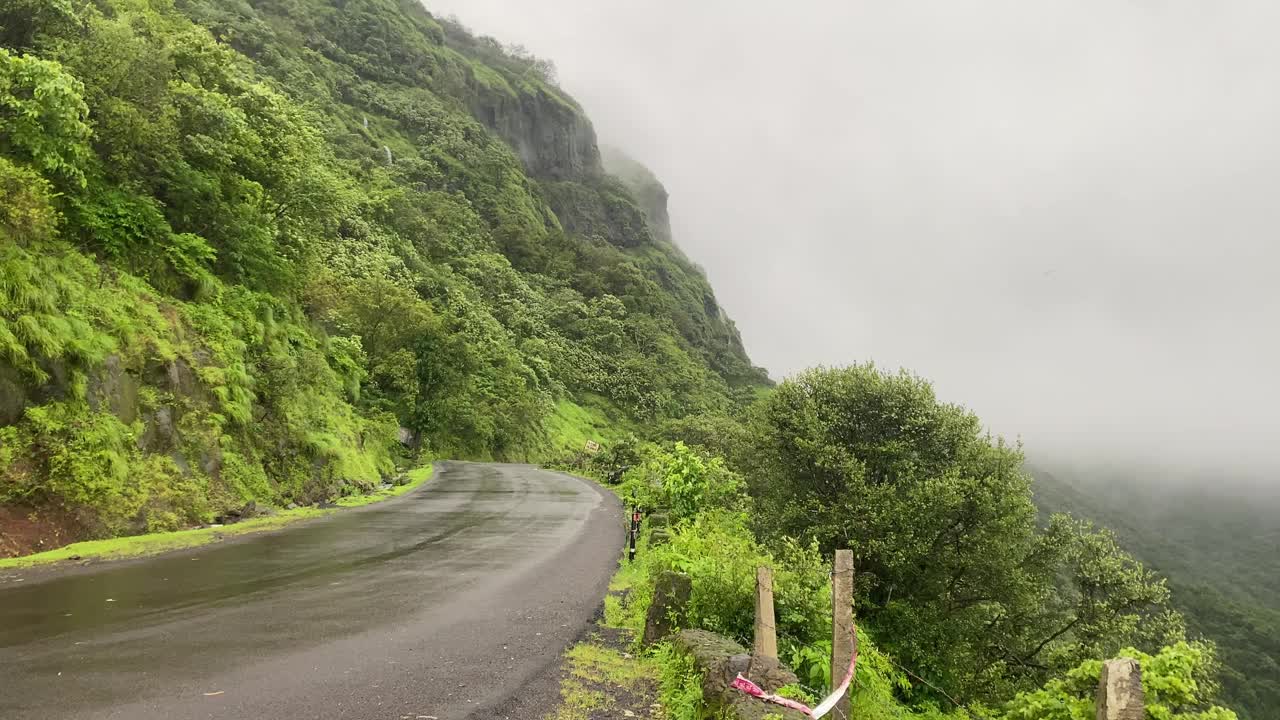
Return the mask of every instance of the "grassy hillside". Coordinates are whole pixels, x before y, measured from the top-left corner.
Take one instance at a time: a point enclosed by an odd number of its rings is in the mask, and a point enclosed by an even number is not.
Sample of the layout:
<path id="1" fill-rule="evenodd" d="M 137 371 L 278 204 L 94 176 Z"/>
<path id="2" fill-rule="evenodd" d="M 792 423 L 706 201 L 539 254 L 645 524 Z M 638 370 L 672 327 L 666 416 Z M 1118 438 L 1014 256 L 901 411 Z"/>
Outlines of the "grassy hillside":
<path id="1" fill-rule="evenodd" d="M 1169 578 L 1173 604 L 1182 611 L 1192 632 L 1217 642 L 1222 662 L 1223 699 L 1244 718 L 1271 718 L 1280 702 L 1280 555 L 1280 500 L 1262 493 L 1233 490 L 1234 486 L 1219 479 L 1186 481 L 1135 471 L 1060 472 L 1036 469 L 1034 488 L 1036 502 L 1043 512 L 1070 512 L 1114 529 L 1124 546 L 1149 566 Z"/>
<path id="2" fill-rule="evenodd" d="M 18 1 L 0 10 L 0 434 L 0 511 L 21 518 L 49 543 L 182 527 L 246 503 L 306 502 L 368 490 L 392 473 L 399 457 L 412 449 L 459 457 L 536 458 L 560 454 L 609 416 L 620 427 L 643 427 L 693 413 L 730 411 L 764 382 L 700 272 L 656 232 L 627 184 L 603 172 L 593 130 L 577 104 L 554 85 L 549 64 L 433 17 L 416 2 L 390 0 L 218 2 L 211 0 Z"/>

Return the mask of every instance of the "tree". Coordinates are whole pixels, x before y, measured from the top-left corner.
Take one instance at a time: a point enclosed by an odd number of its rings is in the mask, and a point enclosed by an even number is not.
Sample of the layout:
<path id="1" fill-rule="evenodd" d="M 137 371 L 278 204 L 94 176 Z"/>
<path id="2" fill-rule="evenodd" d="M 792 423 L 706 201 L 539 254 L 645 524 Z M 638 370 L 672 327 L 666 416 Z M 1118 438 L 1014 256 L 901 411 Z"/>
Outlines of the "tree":
<path id="1" fill-rule="evenodd" d="M 752 422 L 756 451 L 748 453 L 749 487 L 758 504 L 757 527 L 765 537 L 816 541 L 825 553 L 844 546 L 854 550 L 858 568 L 857 596 L 862 615 L 875 626 L 883 645 L 922 675 L 963 698 L 991 698 L 1079 661 L 1081 654 L 1143 640 L 1143 619 L 1159 615 L 1168 596 L 1162 584 L 1105 536 L 1062 519 L 1040 534 L 1020 449 L 985 435 L 977 417 L 962 407 L 938 402 L 928 382 L 907 373 L 888 374 L 868 365 L 807 371 L 783 383 L 759 405 Z"/>
<path id="2" fill-rule="evenodd" d="M 741 458 L 750 451 L 753 439 L 748 429 L 736 418 L 714 413 L 699 413 L 668 421 L 659 427 L 657 435 L 660 440 L 669 441 L 682 441 L 689 445 L 700 448 L 713 455 L 724 457 L 730 463 L 741 464 Z"/>
<path id="3" fill-rule="evenodd" d="M 1126 642 L 1139 642 L 1151 648 L 1180 639 L 1185 633 L 1182 618 L 1167 609 L 1170 595 L 1166 583 L 1120 547 L 1111 531 L 1059 514 L 1052 517 L 1048 526 L 1036 541 L 1044 554 L 1054 560 L 1048 567 L 1056 569 L 1051 579 L 1052 589 L 1041 603 L 1037 618 L 1016 618 L 1015 623 L 1030 623 L 1042 629 L 1040 638 L 1017 654 L 1016 662 L 1049 664 L 1059 667 L 1115 652 Z"/>
<path id="4" fill-rule="evenodd" d="M 41 171 L 61 180 L 73 187 L 83 187 L 85 182 L 84 167 L 90 154 L 88 143 L 91 131 L 87 122 L 88 108 L 84 101 L 84 85 L 57 63 L 26 55 L 18 56 L 0 47 L 0 155 L 15 157 L 30 163 Z"/>
<path id="5" fill-rule="evenodd" d="M 707 457 L 677 441 L 669 450 L 658 450 L 649 454 L 644 463 L 633 468 L 626 473 L 626 481 L 619 490 L 620 495 L 635 499 L 641 506 L 665 509 L 676 522 L 691 520 L 703 512 L 715 508 L 735 508 L 741 503 L 742 479 L 726 467 L 722 458 L 714 456 Z"/>

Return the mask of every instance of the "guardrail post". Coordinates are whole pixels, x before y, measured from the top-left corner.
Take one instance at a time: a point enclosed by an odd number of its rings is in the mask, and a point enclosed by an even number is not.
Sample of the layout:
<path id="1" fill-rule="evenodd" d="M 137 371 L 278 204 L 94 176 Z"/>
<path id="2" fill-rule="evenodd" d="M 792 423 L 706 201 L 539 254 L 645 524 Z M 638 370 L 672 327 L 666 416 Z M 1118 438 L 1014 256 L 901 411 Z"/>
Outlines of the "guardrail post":
<path id="1" fill-rule="evenodd" d="M 639 506 L 634 504 L 634 495 L 633 497 L 633 507 L 629 531 L 629 553 L 628 558 L 630 562 L 636 560 L 638 537 L 640 533 L 642 514 Z"/>
<path id="2" fill-rule="evenodd" d="M 643 644 L 651 645 L 660 641 L 686 625 L 688 606 L 692 592 L 692 582 L 689 576 L 669 571 L 661 572 L 655 581 L 654 594 L 646 614 L 646 619 L 642 637 Z"/>
<path id="3" fill-rule="evenodd" d="M 1142 686 L 1140 665 L 1135 659 L 1127 658 L 1106 660 L 1103 664 L 1096 699 L 1096 720 L 1145 720 L 1145 698 Z"/>
<path id="4" fill-rule="evenodd" d="M 832 578 L 833 628 L 831 670 L 831 687 L 836 688 L 844 679 L 855 651 L 855 640 L 853 636 L 852 598 L 854 565 L 852 551 L 847 549 L 836 550 Z M 848 718 L 850 714 L 851 698 L 849 690 L 835 706 L 833 717 Z"/>
<path id="5" fill-rule="evenodd" d="M 753 656 L 776 659 L 778 655 L 771 568 L 764 566 L 757 567 L 755 619 Z"/>

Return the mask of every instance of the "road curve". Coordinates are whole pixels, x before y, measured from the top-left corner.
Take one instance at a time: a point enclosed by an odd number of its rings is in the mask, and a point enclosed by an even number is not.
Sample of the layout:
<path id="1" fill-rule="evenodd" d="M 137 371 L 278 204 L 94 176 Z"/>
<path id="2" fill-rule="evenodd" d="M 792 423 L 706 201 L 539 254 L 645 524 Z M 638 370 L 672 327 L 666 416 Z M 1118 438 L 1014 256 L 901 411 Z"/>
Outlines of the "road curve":
<path id="1" fill-rule="evenodd" d="M 108 564 L 86 571 L 10 573 L 0 579 L 0 719 L 319 718 L 366 720 L 434 717 L 444 720 L 497 717 L 526 683 L 544 674 L 591 621 L 623 545 L 621 514 L 616 498 L 579 479 L 526 466 L 448 462 L 424 487 L 400 499 L 352 510 L 283 531 L 146 560 Z M 526 709 L 530 693 L 545 694 L 548 706 L 558 697 L 553 683 L 535 683 L 522 693 Z"/>

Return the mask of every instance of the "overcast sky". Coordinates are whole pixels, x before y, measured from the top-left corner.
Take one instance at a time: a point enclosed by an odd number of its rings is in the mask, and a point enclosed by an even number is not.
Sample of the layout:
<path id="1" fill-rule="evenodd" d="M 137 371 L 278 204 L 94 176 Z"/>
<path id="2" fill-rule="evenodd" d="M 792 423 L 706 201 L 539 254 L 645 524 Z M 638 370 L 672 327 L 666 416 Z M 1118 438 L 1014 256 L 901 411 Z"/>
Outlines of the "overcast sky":
<path id="1" fill-rule="evenodd" d="M 564 87 L 585 105 L 603 143 L 617 145 L 653 169 L 669 190 L 676 241 L 707 270 L 721 303 L 737 321 L 752 358 L 779 379 L 806 366 L 872 360 L 885 367 L 907 367 L 934 381 L 942 398 L 974 408 L 996 432 L 1023 438 L 1032 454 L 1280 467 L 1280 292 L 1276 280 L 1280 250 L 1280 3 L 1135 0 L 1004 1 L 940 0 L 760 3 L 739 0 L 426 0 L 429 9 L 555 61 Z"/>

